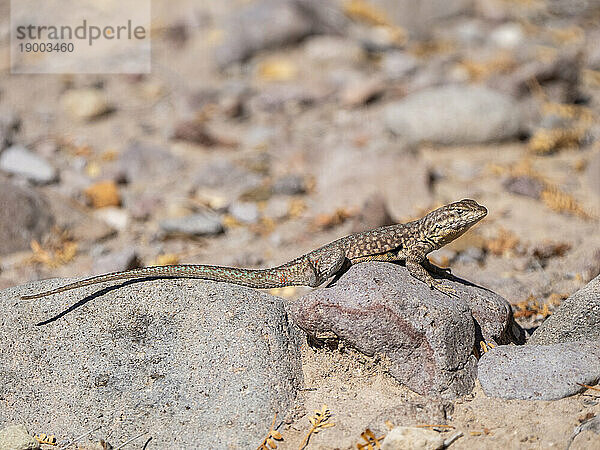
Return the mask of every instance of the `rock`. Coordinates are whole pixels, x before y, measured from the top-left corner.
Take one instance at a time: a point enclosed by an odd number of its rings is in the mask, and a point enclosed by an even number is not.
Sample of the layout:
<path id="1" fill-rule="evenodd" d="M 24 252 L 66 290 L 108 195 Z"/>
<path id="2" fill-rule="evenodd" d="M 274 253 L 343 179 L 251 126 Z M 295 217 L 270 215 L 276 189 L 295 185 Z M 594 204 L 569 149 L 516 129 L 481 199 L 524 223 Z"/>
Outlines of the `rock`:
<path id="1" fill-rule="evenodd" d="M 240 222 L 248 224 L 253 224 L 258 222 L 260 215 L 257 205 L 255 203 L 247 202 L 233 202 L 229 208 L 229 212 L 234 218 Z"/>
<path id="2" fill-rule="evenodd" d="M 121 205 L 121 198 L 118 187 L 114 181 L 110 180 L 98 182 L 87 187 L 84 192 L 89 204 L 96 209 L 112 206 L 117 207 Z"/>
<path id="3" fill-rule="evenodd" d="M 129 214 L 127 211 L 121 208 L 113 207 L 109 206 L 94 211 L 94 216 L 112 228 L 121 231 L 125 230 L 129 224 L 130 219 Z"/>
<path id="4" fill-rule="evenodd" d="M 384 226 L 391 225 L 395 223 L 388 210 L 385 199 L 380 194 L 373 194 L 366 200 L 357 216 L 353 219 L 353 223 L 351 231 L 353 233 L 370 230 Z"/>
<path id="5" fill-rule="evenodd" d="M 265 217 L 271 218 L 276 221 L 280 221 L 285 219 L 289 216 L 290 208 L 290 204 L 288 199 L 283 197 L 275 197 L 270 199 L 267 203 L 263 212 Z"/>
<path id="6" fill-rule="evenodd" d="M 506 49 L 513 49 L 521 45 L 525 37 L 522 27 L 517 23 L 507 23 L 499 26 L 492 31 L 489 37 L 492 42 L 498 47 Z"/>
<path id="7" fill-rule="evenodd" d="M 210 235 L 218 234 L 223 232 L 223 226 L 220 217 L 213 213 L 206 211 L 179 218 L 166 219 L 160 222 L 160 226 L 163 231 L 169 234 L 180 234 L 193 236 Z"/>
<path id="8" fill-rule="evenodd" d="M 93 275 L 97 275 L 102 274 L 119 271 L 122 271 L 140 267 L 140 262 L 134 248 L 127 248 L 123 250 L 106 254 L 96 258 L 94 258 L 93 269 L 92 268 Z"/>
<path id="9" fill-rule="evenodd" d="M 54 217 L 49 211 L 49 206 L 47 200 L 35 190 L 18 186 L 10 182 L 0 180 L 0 255 L 21 251 L 29 249 L 32 240 L 40 241 L 51 230 L 54 223 Z"/>
<path id="10" fill-rule="evenodd" d="M 97 437 L 120 443 L 151 429 L 153 447 L 161 448 L 255 448 L 262 440 L 275 412 L 283 419 L 291 410 L 302 381 L 298 333 L 289 321 L 280 298 L 239 286 L 195 280 L 160 280 L 146 281 L 104 290 L 96 286 L 64 293 L 48 302 L 21 302 L 18 295 L 62 285 L 71 280 L 62 279 L 34 283 L 0 292 L 0 307 L 4 311 L 0 337 L 8 351 L 0 353 L 0 383 L 4 400 L 0 413 L 0 423 L 6 423 L 18 417 L 34 429 L 59 430 L 67 442 L 99 425 Z M 99 291 L 105 295 L 72 310 L 47 326 L 35 326 L 35 322 L 46 320 Z"/>
<path id="11" fill-rule="evenodd" d="M 39 442 L 32 436 L 28 433 L 26 427 L 23 425 L 11 425 L 0 430 L 0 450 L 33 450 L 41 448 Z"/>
<path id="12" fill-rule="evenodd" d="M 357 107 L 368 103 L 374 101 L 382 95 L 387 87 L 388 83 L 382 79 L 375 77 L 368 77 L 370 78 L 359 79 L 348 83 L 340 93 L 339 98 L 342 105 L 346 107 Z"/>
<path id="13" fill-rule="evenodd" d="M 575 450 L 580 449 L 584 450 L 590 448 L 593 444 L 597 443 L 598 437 L 594 435 L 600 434 L 600 414 L 583 422 L 574 429 L 567 446 L 567 449 L 571 449 Z M 586 434 L 589 436 L 587 444 L 585 438 L 576 440 L 577 436 L 582 433 Z M 582 440 L 581 444 L 578 443 Z"/>
<path id="14" fill-rule="evenodd" d="M 137 142 L 132 144 L 120 155 L 118 164 L 119 166 L 118 170 L 124 173 L 128 182 L 133 182 L 146 183 L 150 179 L 154 180 L 164 178 L 166 174 L 173 174 L 179 171 L 183 168 L 183 163 L 179 158 L 172 154 L 167 150 L 154 145 L 138 143 Z"/>
<path id="15" fill-rule="evenodd" d="M 600 276 L 597 276 L 585 286 L 563 301 L 559 308 L 534 331 L 528 343 L 544 345 L 574 341 L 600 341 Z"/>
<path id="16" fill-rule="evenodd" d="M 343 66 L 351 66 L 357 64 L 366 56 L 364 51 L 356 41 L 339 36 L 331 36 L 323 35 L 317 36 L 307 39 L 304 48 L 307 57 L 320 65 L 325 64 L 338 67 Z"/>
<path id="17" fill-rule="evenodd" d="M 414 56 L 406 52 L 398 51 L 390 51 L 392 52 L 387 52 L 382 55 L 381 66 L 383 71 L 388 78 L 392 80 L 400 80 L 410 75 L 416 71 L 418 67 L 418 59 Z"/>
<path id="18" fill-rule="evenodd" d="M 236 165 L 224 159 L 219 159 L 205 165 L 197 172 L 195 180 L 196 186 L 215 188 L 220 188 L 229 187 L 234 188 L 238 192 L 242 192 L 260 185 L 262 180 L 260 176 Z"/>
<path id="19" fill-rule="evenodd" d="M 287 175 L 277 179 L 273 184 L 273 194 L 290 195 L 297 195 L 306 193 L 307 189 L 307 184 L 305 179 L 302 175 L 293 174 Z"/>
<path id="20" fill-rule="evenodd" d="M 177 123 L 173 132 L 173 138 L 176 139 L 207 147 L 218 146 L 216 145 L 232 147 L 238 144 L 232 140 L 217 136 L 210 132 L 202 122 L 197 120 L 185 120 Z"/>
<path id="21" fill-rule="evenodd" d="M 425 284 L 413 278 L 403 266 L 387 263 L 371 262 L 352 266 L 333 287 L 314 290 L 290 305 L 290 311 L 297 324 L 310 335 L 318 337 L 322 333 L 333 333 L 349 345 L 368 355 L 385 355 L 389 363 L 389 371 L 395 379 L 420 394 L 434 397 L 453 398 L 469 393 L 473 388 L 476 375 L 476 361 L 472 351 L 480 329 L 486 340 L 501 342 L 514 342 L 512 327 L 518 327 L 513 321 L 510 306 L 503 298 L 487 290 L 446 280 L 457 292 L 460 299 L 451 298 L 437 291 L 433 291 Z"/>
<path id="22" fill-rule="evenodd" d="M 435 431 L 421 428 L 411 427 L 395 427 L 387 434 L 381 446 L 382 450 L 436 450 L 444 448 L 444 439 L 441 434 Z"/>
<path id="23" fill-rule="evenodd" d="M 451 85 L 449 86 L 430 88 L 410 95 L 388 106 L 385 113 L 385 121 L 390 130 L 412 145 L 425 142 L 449 145 L 477 144 L 510 139 L 518 136 L 520 125 L 520 111 L 515 101 L 508 96 L 484 87 Z"/>
<path id="24" fill-rule="evenodd" d="M 23 176 L 34 183 L 41 184 L 46 184 L 51 183 L 57 180 L 58 174 L 55 168 L 42 158 L 24 147 L 19 145 L 15 145 L 10 147 L 0 154 L 0 169 L 7 173 Z"/>
<path id="25" fill-rule="evenodd" d="M 21 125 L 21 121 L 19 117 L 14 112 L 10 110 L 2 109 L 0 112 L 0 152 L 6 147 L 12 145 L 14 142 L 14 136 L 18 131 Z"/>
<path id="26" fill-rule="evenodd" d="M 232 63 L 244 61 L 258 51 L 269 48 L 278 47 L 296 42 L 313 33 L 314 27 L 309 16 L 304 13 L 293 1 L 267 0 L 259 0 L 236 10 L 225 25 L 225 35 L 224 42 L 215 49 L 215 58 L 219 66 L 223 68 Z M 261 26 L 257 27 L 258 22 Z"/>
<path id="27" fill-rule="evenodd" d="M 478 378 L 485 393 L 489 396 L 510 399 L 539 400 L 557 400 L 581 392 L 586 389 L 577 383 L 591 385 L 596 384 L 600 378 L 600 341 L 593 342 L 575 342 L 546 345 L 500 346 L 483 355 L 478 364 Z"/>
<path id="28" fill-rule="evenodd" d="M 84 120 L 90 120 L 107 113 L 111 109 L 105 95 L 101 90 L 92 88 L 82 88 L 67 91 L 62 97 L 61 101 L 64 108 L 70 115 L 77 119 Z"/>
<path id="29" fill-rule="evenodd" d="M 545 187 L 541 180 L 525 175 L 520 176 L 512 176 L 503 182 L 503 185 L 506 190 L 511 193 L 536 199 L 540 199 L 542 193 Z"/>

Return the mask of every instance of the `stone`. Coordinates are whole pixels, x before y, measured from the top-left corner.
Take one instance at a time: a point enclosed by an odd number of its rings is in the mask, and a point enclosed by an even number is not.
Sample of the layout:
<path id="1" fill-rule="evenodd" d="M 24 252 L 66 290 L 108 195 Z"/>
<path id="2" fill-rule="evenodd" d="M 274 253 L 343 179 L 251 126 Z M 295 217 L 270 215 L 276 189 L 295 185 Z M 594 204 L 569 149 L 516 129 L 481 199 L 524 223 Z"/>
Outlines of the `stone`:
<path id="1" fill-rule="evenodd" d="M 178 218 L 165 219 L 160 222 L 161 229 L 168 234 L 180 234 L 192 236 L 213 235 L 223 233 L 223 227 L 221 219 L 218 215 L 207 211 L 206 211 Z"/>
<path id="2" fill-rule="evenodd" d="M 600 341 L 600 276 L 597 276 L 585 286 L 563 301 L 559 308 L 536 329 L 527 343 L 543 345 L 576 341 Z"/>
<path id="3" fill-rule="evenodd" d="M 46 184 L 51 183 L 57 180 L 58 174 L 57 170 L 53 167 L 44 159 L 20 145 L 15 145 L 8 148 L 0 154 L 0 170 L 10 174 L 22 176 L 34 183 L 39 184 Z"/>
<path id="4" fill-rule="evenodd" d="M 180 140 L 207 147 L 217 146 L 218 145 L 231 147 L 237 145 L 233 140 L 217 136 L 208 130 L 205 124 L 198 120 L 184 120 L 176 123 L 173 133 L 173 139 Z"/>
<path id="5" fill-rule="evenodd" d="M 219 66 L 223 68 L 234 62 L 242 62 L 260 50 L 277 47 L 297 42 L 303 38 L 313 33 L 314 29 L 311 19 L 293 1 L 267 0 L 260 0 L 241 7 L 232 13 L 224 27 L 224 41 L 215 50 L 215 58 Z M 257 27 L 258 22 L 261 26 Z"/>
<path id="6" fill-rule="evenodd" d="M 395 427 L 386 435 L 381 447 L 382 450 L 436 450 L 445 448 L 444 439 L 441 434 L 435 431 L 416 427 Z"/>
<path id="7" fill-rule="evenodd" d="M 124 152 L 120 154 L 118 164 L 120 171 L 124 173 L 128 182 L 132 182 L 147 183 L 148 180 L 155 180 L 168 174 L 174 174 L 182 169 L 184 165 L 180 159 L 165 149 L 156 145 L 134 142 Z"/>
<path id="8" fill-rule="evenodd" d="M 290 205 L 289 200 L 284 197 L 272 197 L 267 203 L 263 212 L 265 217 L 267 217 L 277 221 L 283 220 L 289 217 Z"/>
<path id="9" fill-rule="evenodd" d="M 503 185 L 506 190 L 511 193 L 536 199 L 540 199 L 541 195 L 545 188 L 544 183 L 539 179 L 526 175 L 522 175 L 520 176 L 511 176 L 503 182 Z"/>
<path id="10" fill-rule="evenodd" d="M 119 251 L 113 252 L 94 258 L 92 273 L 94 275 L 102 274 L 119 271 L 123 271 L 139 267 L 141 264 L 135 249 L 130 247 Z"/>
<path id="11" fill-rule="evenodd" d="M 352 266 L 332 287 L 314 290 L 290 304 L 290 312 L 298 325 L 308 334 L 317 338 L 324 333 L 333 333 L 346 344 L 367 355 L 384 355 L 389 362 L 389 372 L 398 381 L 419 394 L 433 397 L 454 398 L 467 394 L 472 390 L 476 376 L 476 360 L 471 351 L 481 338 L 505 343 L 518 341 L 513 335 L 518 327 L 514 322 L 509 304 L 501 297 L 488 290 L 454 281 L 443 280 L 456 290 L 459 298 L 453 298 L 431 289 L 424 283 L 413 278 L 404 267 L 392 263 L 369 262 Z"/>
<path id="12" fill-rule="evenodd" d="M 20 295 L 62 285 L 73 280 L 54 279 L 0 291 L 0 308 L 4 311 L 3 318 L 11 326 L 1 327 L 0 336 L 6 350 L 0 354 L 0 382 L 4 404 L 0 411 L 0 423 L 6 423 L 17 417 L 33 429 L 61 431 L 62 438 L 68 441 L 98 426 L 97 438 L 121 443 L 151 429 L 152 446 L 159 448 L 257 448 L 276 411 L 282 420 L 292 411 L 302 380 L 299 333 L 289 321 L 282 299 L 239 286 L 198 280 L 148 280 L 104 289 L 94 286 L 66 292 L 47 302 L 24 302 L 19 300 Z M 35 322 L 46 321 L 56 315 L 63 316 L 45 325 L 36 326 Z M 89 295 L 102 297 L 86 303 Z M 67 313 L 64 308 L 80 304 Z"/>
<path id="13" fill-rule="evenodd" d="M 72 117 L 82 120 L 89 121 L 109 112 L 111 108 L 104 93 L 100 89 L 90 88 L 68 90 L 62 97 L 61 100 L 63 107 Z"/>
<path id="14" fill-rule="evenodd" d="M 306 193 L 307 189 L 307 184 L 305 179 L 302 175 L 294 174 L 290 174 L 277 179 L 273 184 L 273 194 L 290 195 L 297 195 Z"/>
<path id="15" fill-rule="evenodd" d="M 124 231 L 128 227 L 130 220 L 129 212 L 121 208 L 108 206 L 94 211 L 94 217 L 100 220 L 109 226 L 119 231 Z"/>
<path id="16" fill-rule="evenodd" d="M 32 436 L 28 433 L 26 427 L 23 425 L 10 425 L 0 430 L 0 450 L 35 450 L 40 448 L 39 442 Z"/>
<path id="17" fill-rule="evenodd" d="M 409 53 L 396 50 L 396 51 L 387 52 L 382 55 L 381 66 L 383 71 L 388 78 L 392 80 L 401 80 L 414 73 L 417 69 L 419 64 L 417 58 Z"/>
<path id="18" fill-rule="evenodd" d="M 304 46 L 304 50 L 308 58 L 319 64 L 335 65 L 337 67 L 345 65 L 350 66 L 357 64 L 366 56 L 365 52 L 358 43 L 351 39 L 339 36 L 323 35 L 318 35 L 307 39 Z"/>
<path id="19" fill-rule="evenodd" d="M 84 194 L 91 206 L 96 209 L 112 206 L 117 207 L 121 205 L 121 198 L 118 186 L 114 181 L 110 180 L 97 182 L 89 186 L 84 190 Z"/>
<path id="20" fill-rule="evenodd" d="M 253 224 L 258 222 L 260 215 L 258 208 L 256 204 L 251 202 L 239 202 L 239 201 L 231 204 L 229 208 L 229 212 L 234 218 L 240 222 L 248 224 Z"/>
<path id="21" fill-rule="evenodd" d="M 600 341 L 592 342 L 571 342 L 547 345 L 528 344 L 523 346 L 501 346 L 493 349 L 482 356 L 478 366 L 478 378 L 485 393 L 489 396 L 510 399 L 539 400 L 557 400 L 580 392 L 587 389 L 579 384 L 595 385 L 600 379 Z"/>
<path id="22" fill-rule="evenodd" d="M 45 197 L 33 189 L 19 186 L 8 181 L 0 181 L 0 255 L 5 255 L 11 253 L 30 249 L 31 240 L 41 241 L 44 236 L 51 231 L 55 221 L 53 216 L 49 209 L 49 205 Z"/>
<path id="23" fill-rule="evenodd" d="M 518 136 L 520 129 L 520 110 L 517 104 L 511 97 L 481 86 L 471 86 L 452 85 L 427 89 L 409 95 L 403 99 L 389 105 L 385 112 L 385 121 L 388 128 L 406 142 L 413 145 L 423 142 L 428 142 L 436 144 L 453 145 L 479 144 L 510 139 Z"/>
<path id="24" fill-rule="evenodd" d="M 196 176 L 195 184 L 198 186 L 214 188 L 235 187 L 238 191 L 242 192 L 248 189 L 256 187 L 261 184 L 261 177 L 254 173 L 223 159 L 219 159 L 208 163 L 200 168 Z"/>

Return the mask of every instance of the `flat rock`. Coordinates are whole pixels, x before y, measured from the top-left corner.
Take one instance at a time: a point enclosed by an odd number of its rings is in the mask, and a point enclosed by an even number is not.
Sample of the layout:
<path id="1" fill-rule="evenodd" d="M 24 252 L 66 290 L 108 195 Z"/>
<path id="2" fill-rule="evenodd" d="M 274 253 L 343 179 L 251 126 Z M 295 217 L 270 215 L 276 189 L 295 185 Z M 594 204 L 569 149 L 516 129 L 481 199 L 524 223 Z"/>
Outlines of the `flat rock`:
<path id="1" fill-rule="evenodd" d="M 221 219 L 217 214 L 206 211 L 178 218 L 166 219 L 160 222 L 160 226 L 163 231 L 169 234 L 181 234 L 193 236 L 210 235 L 218 234 L 224 231 Z"/>
<path id="2" fill-rule="evenodd" d="M 504 140 L 516 137 L 520 130 L 520 111 L 518 105 L 510 96 L 479 86 L 450 85 L 450 86 L 429 88 L 410 95 L 388 106 L 385 113 L 385 120 L 388 128 L 401 138 L 411 144 L 426 142 L 449 145 L 477 144 Z"/>
<path id="3" fill-rule="evenodd" d="M 394 378 L 419 394 L 437 397 L 452 398 L 469 393 L 473 388 L 476 375 L 476 360 L 472 353 L 481 333 L 486 340 L 508 343 L 517 340 L 513 335 L 519 328 L 513 321 L 510 305 L 502 298 L 491 291 L 453 281 L 444 280 L 458 292 L 459 299 L 448 297 L 412 277 L 404 267 L 395 264 L 372 262 L 352 266 L 333 287 L 315 290 L 291 304 L 290 310 L 297 324 L 310 335 L 315 336 L 332 332 L 344 342 L 367 355 L 385 355 L 390 361 L 389 371 Z"/>
<path id="4" fill-rule="evenodd" d="M 12 182 L 0 180 L 0 255 L 21 251 L 29 249 L 32 240 L 41 240 L 44 235 L 50 231 L 54 223 L 54 217 L 49 211 L 49 206 L 45 197 L 33 189 L 16 185 Z"/>
<path id="5" fill-rule="evenodd" d="M 0 423 L 6 423 L 17 417 L 31 428 L 39 430 L 60 430 L 65 439 L 71 439 L 98 425 L 96 437 L 117 444 L 148 430 L 155 448 L 255 448 L 262 441 L 276 411 L 283 419 L 292 407 L 302 380 L 298 333 L 289 322 L 281 299 L 254 290 L 226 284 L 193 280 L 157 280 L 132 283 L 104 289 L 95 286 L 67 292 L 39 301 L 19 301 L 19 295 L 60 286 L 71 280 L 54 279 L 0 291 L 0 307 L 3 312 L 0 329 L 3 351 L 0 356 L 0 382 L 3 392 L 3 406 L 0 410 Z M 47 320 L 62 313 L 66 314 L 47 325 L 35 326 L 35 322 Z"/>
<path id="6" fill-rule="evenodd" d="M 30 151 L 24 147 L 19 145 L 15 145 L 6 149 L 0 156 L 0 169 L 7 173 L 22 176 L 35 183 L 42 184 L 50 183 L 57 180 L 58 174 L 57 170 L 41 157 Z"/>
<path id="7" fill-rule="evenodd" d="M 125 174 L 126 179 L 130 182 L 135 182 L 146 183 L 150 180 L 156 180 L 162 178 L 168 178 L 167 174 L 173 174 L 179 171 L 183 168 L 183 162 L 176 156 L 164 148 L 150 144 L 135 142 L 130 145 L 119 157 L 119 170 Z"/>
<path id="8" fill-rule="evenodd" d="M 127 270 L 140 267 L 140 261 L 134 248 L 129 247 L 122 250 L 105 254 L 95 258 L 94 259 L 92 272 L 97 275 L 111 272 Z"/>
<path id="9" fill-rule="evenodd" d="M 527 344 L 550 344 L 574 341 L 600 341 L 600 276 L 597 276 L 581 289 L 562 302 L 559 308 L 536 329 Z"/>
<path id="10" fill-rule="evenodd" d="M 586 389 L 577 383 L 595 385 L 600 378 L 600 341 L 586 343 L 582 342 L 563 343 L 546 345 L 504 346 L 493 349 L 481 357 L 478 367 L 478 378 L 486 395 L 508 399 L 541 400 L 557 400 L 581 392 Z"/>

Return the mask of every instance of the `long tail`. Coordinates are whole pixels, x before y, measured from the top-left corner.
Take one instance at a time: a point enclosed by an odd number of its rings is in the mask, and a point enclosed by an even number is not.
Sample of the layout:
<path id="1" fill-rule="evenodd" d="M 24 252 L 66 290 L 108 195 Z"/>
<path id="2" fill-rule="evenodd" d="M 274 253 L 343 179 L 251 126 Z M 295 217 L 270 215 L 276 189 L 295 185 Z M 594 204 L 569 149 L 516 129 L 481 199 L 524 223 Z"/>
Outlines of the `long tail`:
<path id="1" fill-rule="evenodd" d="M 140 268 L 126 271 L 109 273 L 81 280 L 55 289 L 33 294 L 20 296 L 24 300 L 36 299 L 54 294 L 87 286 L 110 281 L 136 279 L 156 277 L 193 278 L 228 282 L 254 288 L 273 288 L 294 285 L 303 285 L 307 283 L 294 277 L 289 267 L 282 266 L 270 269 L 245 269 L 206 265 L 171 265 Z"/>

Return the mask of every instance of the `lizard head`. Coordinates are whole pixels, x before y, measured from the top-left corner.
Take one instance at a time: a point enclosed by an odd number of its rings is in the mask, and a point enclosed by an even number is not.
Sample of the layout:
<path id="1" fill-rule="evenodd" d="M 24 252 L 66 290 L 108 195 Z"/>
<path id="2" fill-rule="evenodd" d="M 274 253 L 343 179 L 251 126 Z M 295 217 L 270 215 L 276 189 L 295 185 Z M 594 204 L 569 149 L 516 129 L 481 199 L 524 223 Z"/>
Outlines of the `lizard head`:
<path id="1" fill-rule="evenodd" d="M 423 230 L 424 236 L 427 240 L 435 244 L 434 248 L 439 248 L 457 238 L 463 234 L 471 227 L 487 215 L 487 209 L 471 199 L 464 199 L 441 207 L 429 213 L 422 219 L 424 226 Z"/>

